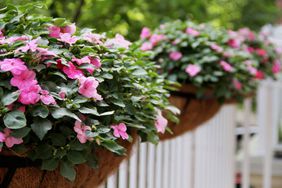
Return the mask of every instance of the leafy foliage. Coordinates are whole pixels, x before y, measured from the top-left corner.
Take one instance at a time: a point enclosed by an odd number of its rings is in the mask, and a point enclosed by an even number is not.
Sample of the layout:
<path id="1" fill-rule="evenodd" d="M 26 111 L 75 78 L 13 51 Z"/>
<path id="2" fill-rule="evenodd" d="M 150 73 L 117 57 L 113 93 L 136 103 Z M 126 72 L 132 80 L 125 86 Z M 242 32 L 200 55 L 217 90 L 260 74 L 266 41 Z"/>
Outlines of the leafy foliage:
<path id="1" fill-rule="evenodd" d="M 270 77 L 275 78 L 275 74 L 280 72 L 280 56 L 275 50 L 274 46 L 268 41 L 261 39 L 254 33 L 248 29 L 242 29 L 237 32 L 217 28 L 203 24 L 198 24 L 188 21 L 186 22 L 176 21 L 163 24 L 152 32 L 149 31 L 148 28 L 144 28 L 141 34 L 141 39 L 139 43 L 141 50 L 148 51 L 151 60 L 155 61 L 161 66 L 160 71 L 164 76 L 170 80 L 179 82 L 182 84 L 189 84 L 196 87 L 200 97 L 212 91 L 212 95 L 216 97 L 221 101 L 232 98 L 236 98 L 240 100 L 245 96 L 255 91 L 258 80 Z"/>

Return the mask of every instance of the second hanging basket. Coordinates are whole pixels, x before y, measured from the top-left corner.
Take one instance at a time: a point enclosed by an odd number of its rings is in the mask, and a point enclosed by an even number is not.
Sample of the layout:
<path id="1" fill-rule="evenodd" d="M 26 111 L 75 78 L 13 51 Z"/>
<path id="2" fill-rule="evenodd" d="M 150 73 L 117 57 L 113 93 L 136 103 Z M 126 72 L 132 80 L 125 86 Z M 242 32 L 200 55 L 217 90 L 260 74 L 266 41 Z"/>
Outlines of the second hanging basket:
<path id="1" fill-rule="evenodd" d="M 204 98 L 198 99 L 195 96 L 195 88 L 188 85 L 184 85 L 178 92 L 173 92 L 170 98 L 170 102 L 174 105 L 180 109 L 181 113 L 179 117 L 179 124 L 171 123 L 171 121 L 168 125 L 169 128 L 173 133 L 166 132 L 166 133 L 160 135 L 160 140 L 166 140 L 171 139 L 193 130 L 200 126 L 202 124 L 214 117 L 220 109 L 222 105 L 220 104 L 216 98 L 211 97 L 208 93 Z"/>

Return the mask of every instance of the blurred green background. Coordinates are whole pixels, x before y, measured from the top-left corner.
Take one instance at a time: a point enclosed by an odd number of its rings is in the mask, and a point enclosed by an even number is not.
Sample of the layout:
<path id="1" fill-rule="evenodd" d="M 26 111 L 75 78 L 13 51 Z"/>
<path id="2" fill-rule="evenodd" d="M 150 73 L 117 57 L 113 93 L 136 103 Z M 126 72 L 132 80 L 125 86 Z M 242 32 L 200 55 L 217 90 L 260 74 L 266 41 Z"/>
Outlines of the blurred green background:
<path id="1" fill-rule="evenodd" d="M 44 11 L 39 11 L 44 14 L 55 17 L 65 17 L 76 23 L 80 26 L 95 27 L 98 32 L 107 32 L 120 33 L 124 35 L 130 40 L 134 40 L 138 39 L 141 28 L 145 26 L 153 28 L 166 21 L 178 19 L 184 20 L 190 18 L 197 22 L 209 22 L 216 26 L 220 26 L 235 29 L 246 26 L 256 30 L 265 24 L 275 22 L 280 15 L 279 10 L 276 4 L 276 0 L 40 0 L 46 3 L 48 10 Z M 17 4 L 24 4 L 28 2 L 36 2 L 31 0 L 0 0 L 1 7 L 8 3 Z"/>

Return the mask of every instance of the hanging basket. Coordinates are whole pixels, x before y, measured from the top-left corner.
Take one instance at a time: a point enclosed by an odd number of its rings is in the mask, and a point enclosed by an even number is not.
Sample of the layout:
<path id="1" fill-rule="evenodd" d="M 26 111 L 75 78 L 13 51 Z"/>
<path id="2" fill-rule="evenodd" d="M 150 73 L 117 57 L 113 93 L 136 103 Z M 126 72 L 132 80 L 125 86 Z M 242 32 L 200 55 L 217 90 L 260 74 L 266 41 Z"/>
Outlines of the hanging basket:
<path id="1" fill-rule="evenodd" d="M 137 139 L 137 134 L 132 134 L 133 140 L 134 141 L 130 142 L 125 141 L 120 144 L 127 150 L 126 156 L 119 156 L 105 149 L 101 148 L 96 151 L 96 155 L 99 160 L 99 166 L 96 170 L 84 164 L 77 165 L 76 170 L 77 174 L 74 182 L 70 182 L 60 175 L 59 170 L 53 171 L 43 171 L 36 167 L 37 163 L 31 162 L 25 158 L 13 156 L 10 156 L 13 159 L 9 160 L 9 156 L 4 156 L 6 160 L 11 161 L 12 166 L 8 168 L 0 168 L 0 176 L 2 184 L 0 187 L 3 188 L 7 187 L 12 188 L 78 188 L 96 188 L 100 185 L 106 180 L 108 176 L 115 172 L 118 168 L 122 161 L 128 158 Z M 13 175 L 13 164 L 15 164 L 15 171 Z M 21 165 L 16 165 L 18 159 Z"/>
<path id="2" fill-rule="evenodd" d="M 195 88 L 189 85 L 186 85 L 181 88 L 179 92 L 173 92 L 170 98 L 170 102 L 181 110 L 181 115 L 179 116 L 180 124 L 169 123 L 168 126 L 173 133 L 172 134 L 168 132 L 160 135 L 160 139 L 163 140 L 171 139 L 193 130 L 195 129 L 207 121 L 214 117 L 220 109 L 222 105 L 218 102 L 216 98 L 210 97 L 210 92 L 206 92 L 206 97 L 198 100 L 195 96 L 196 91 Z"/>

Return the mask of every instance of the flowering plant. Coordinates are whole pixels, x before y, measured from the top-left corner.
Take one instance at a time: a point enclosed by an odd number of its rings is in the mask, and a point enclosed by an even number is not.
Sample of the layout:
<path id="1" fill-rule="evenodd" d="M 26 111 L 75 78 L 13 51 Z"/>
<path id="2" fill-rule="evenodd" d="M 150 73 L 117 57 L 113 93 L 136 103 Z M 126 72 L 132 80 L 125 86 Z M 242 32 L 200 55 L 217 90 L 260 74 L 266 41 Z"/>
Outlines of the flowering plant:
<path id="1" fill-rule="evenodd" d="M 257 84 L 257 75 L 260 71 L 267 72 L 267 76 L 273 77 L 278 71 L 278 65 L 276 65 L 277 69 L 270 71 L 248 51 L 236 46 L 237 38 L 231 38 L 227 31 L 202 24 L 198 25 L 190 21 L 186 22 L 177 21 L 164 24 L 152 32 L 147 28 L 143 28 L 141 34 L 140 49 L 147 52 L 152 60 L 156 61 L 160 68 L 161 73 L 170 80 L 177 81 L 182 84 L 189 84 L 195 86 L 199 97 L 208 92 L 221 101 L 231 98 L 235 98 L 240 100 L 246 95 L 254 91 Z M 277 54 L 272 54 L 271 62 L 277 59 Z"/>
<path id="2" fill-rule="evenodd" d="M 114 38 L 108 38 L 104 35 L 93 33 L 91 29 L 78 30 L 75 25 L 60 18 L 54 19 L 37 15 L 27 14 L 33 6 L 18 7 L 10 6 L 0 10 L 1 19 L 0 24 L 0 72 L 1 76 L 0 85 L 0 113 L 2 123 L 0 127 L 0 149 L 11 151 L 19 155 L 23 154 L 33 160 L 42 160 L 42 170 L 54 170 L 59 166 L 61 174 L 71 180 L 75 178 L 74 165 L 84 163 L 94 168 L 100 159 L 96 159 L 95 152 L 97 148 L 102 147 L 120 155 L 125 154 L 125 149 L 117 143 L 119 139 L 130 141 L 132 132 L 137 132 L 143 140 L 155 143 L 158 141 L 158 132 L 164 132 L 167 121 L 163 118 L 161 111 L 169 108 L 167 98 L 169 93 L 164 89 L 166 81 L 155 72 L 155 67 L 153 63 L 142 61 L 144 54 L 129 48 L 130 43 L 119 34 Z"/>
<path id="3" fill-rule="evenodd" d="M 275 74 L 279 73 L 281 69 L 281 50 L 277 47 L 271 42 L 269 40 L 267 35 L 262 32 L 258 34 L 254 33 L 249 28 L 243 28 L 237 31 L 228 31 L 229 38 L 227 43 L 230 47 L 244 51 L 252 55 L 252 61 L 256 62 L 258 66 L 252 71 L 257 79 L 263 79 L 268 77 L 275 78 Z"/>

